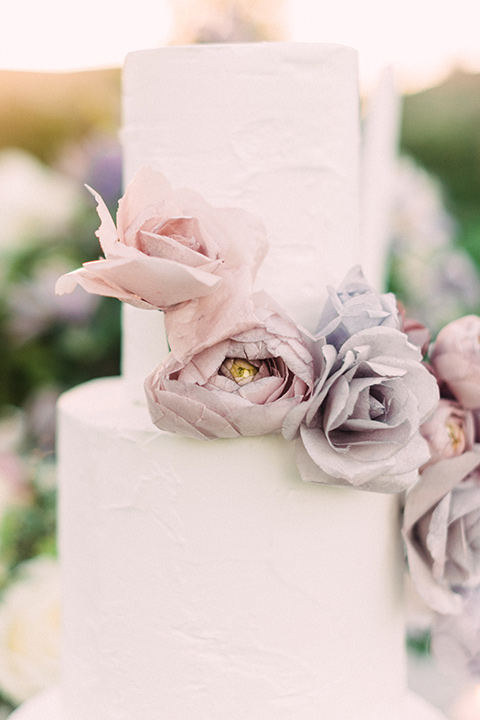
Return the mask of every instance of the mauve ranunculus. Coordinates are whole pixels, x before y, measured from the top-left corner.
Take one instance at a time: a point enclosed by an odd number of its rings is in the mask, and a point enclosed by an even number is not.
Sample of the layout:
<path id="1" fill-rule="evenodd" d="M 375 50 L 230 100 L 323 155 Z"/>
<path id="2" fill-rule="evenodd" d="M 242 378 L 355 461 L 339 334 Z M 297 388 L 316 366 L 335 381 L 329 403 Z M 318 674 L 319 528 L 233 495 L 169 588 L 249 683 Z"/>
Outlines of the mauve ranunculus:
<path id="1" fill-rule="evenodd" d="M 338 303 L 337 314 L 321 325 L 320 331 L 326 335 L 326 345 L 318 335 L 315 356 L 318 377 L 312 397 L 287 415 L 283 428 L 284 436 L 289 440 L 297 438 L 297 461 L 303 480 L 384 492 L 401 492 L 416 481 L 418 468 L 429 459 L 428 443 L 420 436 L 419 428 L 434 409 L 438 400 L 438 389 L 435 379 L 421 363 L 421 353 L 398 328 L 398 316 L 393 297 L 375 295 L 360 277 L 357 296 L 354 288 L 345 301 Z M 330 302 L 342 297 L 343 291 L 330 297 Z M 348 326 L 344 320 L 348 308 Z"/>
<path id="2" fill-rule="evenodd" d="M 261 292 L 255 297 L 258 322 L 256 327 L 228 338 L 203 350 L 186 363 L 177 361 L 173 355 L 147 378 L 145 385 L 149 410 L 153 421 L 158 428 L 195 438 L 206 439 L 261 435 L 279 431 L 286 414 L 294 406 L 308 397 L 313 385 L 313 360 L 293 322 Z"/>
<path id="3" fill-rule="evenodd" d="M 78 284 L 91 293 L 115 297 L 137 307 L 166 310 L 182 302 L 206 296 L 218 289 L 224 273 L 245 266 L 253 276 L 266 251 L 265 230 L 258 220 L 245 211 L 233 208 L 212 208 L 196 193 L 186 189 L 172 190 L 168 181 L 159 173 L 145 167 L 136 173 L 119 203 L 116 226 L 102 198 L 92 190 L 98 204 L 97 209 L 101 222 L 97 233 L 105 258 L 86 263 L 80 268 L 61 277 L 57 282 L 56 293 L 61 294 L 71 292 Z"/>
<path id="4" fill-rule="evenodd" d="M 438 380 L 446 385 L 455 398 L 467 409 L 480 409 L 480 317 L 472 314 L 451 322 L 440 331 L 434 344 L 431 356 L 431 363 Z"/>
<path id="5" fill-rule="evenodd" d="M 431 455 L 429 463 L 433 463 L 439 460 L 460 455 L 464 452 L 472 448 L 475 438 L 475 426 L 472 412 L 464 409 L 456 402 L 441 398 L 438 405 L 430 419 L 421 426 L 421 433 L 428 443 Z"/>
<path id="6" fill-rule="evenodd" d="M 480 453 L 469 451 L 459 456 L 442 460 L 425 468 L 418 483 L 408 492 L 405 505 L 403 533 L 405 540 L 411 577 L 420 595 L 433 610 L 442 614 L 459 612 L 462 608 L 464 591 L 480 585 Z"/>

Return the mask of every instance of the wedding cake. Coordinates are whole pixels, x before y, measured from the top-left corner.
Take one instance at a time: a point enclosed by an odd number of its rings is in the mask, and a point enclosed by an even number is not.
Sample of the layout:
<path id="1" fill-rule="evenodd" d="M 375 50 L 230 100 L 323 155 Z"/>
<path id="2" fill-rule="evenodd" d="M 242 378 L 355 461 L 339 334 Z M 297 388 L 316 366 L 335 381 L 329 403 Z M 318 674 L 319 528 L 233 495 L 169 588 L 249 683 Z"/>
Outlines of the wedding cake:
<path id="1" fill-rule="evenodd" d="M 64 394 L 59 407 L 60 544 L 63 584 L 63 673 L 61 690 L 16 712 L 19 720 L 38 717 L 66 720 L 321 720 L 427 720 L 438 716 L 406 694 L 402 586 L 403 565 L 397 493 L 363 491 L 302 481 L 296 466 L 295 444 L 274 433 L 202 441 L 154 427 L 143 396 L 143 380 L 164 360 L 168 352 L 162 313 L 124 305 L 123 377 L 97 380 Z M 265 291 L 307 332 L 314 333 L 328 285 L 338 286 L 350 267 L 360 262 L 370 283 L 380 286 L 376 260 L 360 243 L 360 131 L 356 52 L 338 45 L 270 44 L 174 47 L 134 53 L 127 57 L 124 73 L 124 167 L 126 185 L 139 172 L 159 171 L 174 188 L 193 188 L 214 208 L 234 207 L 261 218 L 270 247 L 255 279 L 255 287 Z"/>

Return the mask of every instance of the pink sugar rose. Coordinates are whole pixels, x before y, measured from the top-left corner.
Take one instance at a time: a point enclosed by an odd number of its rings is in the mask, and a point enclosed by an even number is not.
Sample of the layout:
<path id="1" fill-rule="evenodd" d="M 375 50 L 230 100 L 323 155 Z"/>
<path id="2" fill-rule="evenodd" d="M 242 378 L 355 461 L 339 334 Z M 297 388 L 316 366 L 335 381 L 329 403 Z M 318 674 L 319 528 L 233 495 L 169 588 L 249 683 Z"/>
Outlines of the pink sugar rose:
<path id="1" fill-rule="evenodd" d="M 461 318 L 450 323 L 441 330 L 434 344 L 431 359 L 432 366 L 439 381 L 444 383 L 465 409 L 480 409 L 480 316 L 470 315 Z"/>
<path id="2" fill-rule="evenodd" d="M 435 611 L 442 614 L 457 613 L 462 610 L 465 591 L 480 586 L 480 453 L 468 451 L 461 455 L 430 464 L 423 470 L 419 481 L 407 494 L 405 506 L 403 533 L 406 545 L 410 575 L 421 597 Z"/>
<path id="3" fill-rule="evenodd" d="M 441 398 L 434 413 L 428 421 L 421 426 L 421 433 L 428 443 L 431 454 L 429 463 L 433 463 L 439 460 L 460 455 L 464 452 L 472 448 L 475 438 L 475 424 L 472 412 L 464 409 L 456 402 Z"/>
<path id="4" fill-rule="evenodd" d="M 303 343 L 298 328 L 262 292 L 255 296 L 255 310 L 258 320 L 255 327 L 232 336 L 206 348 L 187 361 L 179 361 L 171 354 L 164 363 L 147 378 L 145 385 L 149 409 L 153 422 L 158 428 L 194 438 L 207 439 L 262 435 L 279 431 L 288 410 L 308 397 L 313 385 L 313 359 Z"/>
<path id="5" fill-rule="evenodd" d="M 159 173 L 145 167 L 136 173 L 119 203 L 116 226 L 102 198 L 92 190 L 98 204 L 97 209 L 101 222 L 97 235 L 105 256 L 61 277 L 55 289 L 58 294 L 70 293 L 78 284 L 91 293 L 114 297 L 140 308 L 166 310 L 182 302 L 206 296 L 218 289 L 226 272 L 245 265 L 253 276 L 266 251 L 265 233 L 262 224 L 247 212 L 232 208 L 212 208 L 195 192 L 186 189 L 172 190 L 168 181 Z"/>

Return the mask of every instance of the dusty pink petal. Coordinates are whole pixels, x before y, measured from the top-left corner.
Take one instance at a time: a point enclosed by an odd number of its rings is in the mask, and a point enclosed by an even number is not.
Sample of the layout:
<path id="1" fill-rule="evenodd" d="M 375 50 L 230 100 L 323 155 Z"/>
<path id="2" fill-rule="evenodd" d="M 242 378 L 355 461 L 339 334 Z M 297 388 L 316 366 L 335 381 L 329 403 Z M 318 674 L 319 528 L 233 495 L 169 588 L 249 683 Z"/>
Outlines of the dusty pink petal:
<path id="1" fill-rule="evenodd" d="M 165 317 L 165 326 L 170 347 L 176 358 L 185 362 L 208 347 L 212 347 L 232 336 L 255 327 L 258 323 L 251 295 L 251 275 L 248 268 L 228 269 L 224 266 L 218 270 L 218 275 L 223 281 L 214 296 L 195 299 L 168 311 Z"/>
<path id="2" fill-rule="evenodd" d="M 182 395 L 178 393 L 165 391 L 152 392 L 152 385 L 146 384 L 149 411 L 153 422 L 160 429 L 179 434 L 188 437 L 203 439 L 228 438 L 239 437 L 238 433 L 224 416 L 215 411 L 205 407 L 204 403 L 188 395 Z"/>
<path id="3" fill-rule="evenodd" d="M 200 266 L 205 264 L 207 259 L 205 254 L 192 249 L 176 239 L 166 235 L 154 234 L 143 230 L 139 232 L 140 240 L 140 245 L 139 250 L 147 255 L 154 257 L 156 256 L 168 259 L 194 267 Z"/>
<path id="4" fill-rule="evenodd" d="M 235 266 L 248 265 L 254 277 L 268 250 L 268 244 L 265 229 L 261 221 L 253 215 L 239 208 L 211 208 L 200 195 L 189 189 L 180 189 L 175 192 L 175 199 L 182 208 L 185 215 L 198 216 L 206 233 L 211 237 L 220 237 L 220 245 L 219 252 L 228 265 Z"/>
<path id="5" fill-rule="evenodd" d="M 163 175 L 154 171 L 150 168 L 144 167 L 137 171 L 126 187 L 124 195 L 119 202 L 117 217 L 117 226 L 120 237 L 124 238 L 127 230 L 147 208 L 155 207 L 166 220 L 169 216 L 181 214 L 178 207 L 174 202 L 172 189 L 170 184 Z"/>
<path id="6" fill-rule="evenodd" d="M 83 267 L 59 279 L 56 288 L 57 295 L 71 290 L 72 280 L 89 292 L 116 297 L 137 306 L 139 300 L 152 308 L 165 309 L 174 304 L 214 292 L 222 282 L 219 276 L 198 268 L 193 268 L 160 258 L 150 258 L 130 247 L 130 257 L 108 260 L 104 259 L 85 263 Z"/>
<path id="7" fill-rule="evenodd" d="M 97 213 L 99 216 L 101 222 L 100 226 L 96 232 L 98 238 L 103 252 L 106 258 L 107 257 L 114 254 L 116 246 L 118 243 L 118 236 L 117 229 L 108 209 L 101 196 L 90 187 L 86 186 L 89 191 L 94 197 L 97 203 Z"/>
<path id="8" fill-rule="evenodd" d="M 58 279 L 55 288 L 56 295 L 62 295 L 65 293 L 71 293 L 77 285 L 81 286 L 86 292 L 100 296 L 107 297 L 114 297 L 135 307 L 142 309 L 158 309 L 153 306 L 141 298 L 137 298 L 130 293 L 112 283 L 107 282 L 96 274 L 92 274 L 84 267 L 62 276 Z"/>
<path id="9" fill-rule="evenodd" d="M 234 437 L 241 435 L 254 436 L 276 432 L 280 426 L 291 405 L 292 400 L 285 400 L 271 404 L 255 405 L 236 394 L 212 390 L 193 384 L 186 386 L 175 388 L 174 381 L 165 382 L 165 390 L 159 390 L 156 385 L 156 379 L 151 377 L 146 381 L 147 396 L 150 413 L 154 424 L 160 429 L 172 432 L 178 432 L 188 436 L 208 439 Z"/>

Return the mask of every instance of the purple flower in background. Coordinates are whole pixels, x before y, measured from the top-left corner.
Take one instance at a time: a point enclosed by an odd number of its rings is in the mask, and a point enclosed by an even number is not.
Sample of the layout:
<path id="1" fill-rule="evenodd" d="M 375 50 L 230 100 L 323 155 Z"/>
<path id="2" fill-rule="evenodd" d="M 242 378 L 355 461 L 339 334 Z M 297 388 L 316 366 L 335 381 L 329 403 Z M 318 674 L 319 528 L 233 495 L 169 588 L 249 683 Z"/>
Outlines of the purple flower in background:
<path id="1" fill-rule="evenodd" d="M 91 316 L 98 304 L 100 298 L 80 292 L 75 292 L 68 296 L 62 297 L 55 295 L 55 285 L 60 273 L 65 270 L 64 262 L 46 264 L 38 268 L 35 276 L 16 284 L 9 293 L 8 300 L 10 315 L 8 323 L 11 331 L 18 340 L 25 341 L 42 333 L 54 322 L 60 322 L 80 324 L 84 322 Z"/>
<path id="2" fill-rule="evenodd" d="M 87 172 L 85 181 L 87 185 L 94 187 L 103 198 L 108 207 L 116 204 L 121 196 L 122 192 L 122 161 L 120 145 L 110 142 L 111 143 L 100 145 L 92 155 Z"/>

